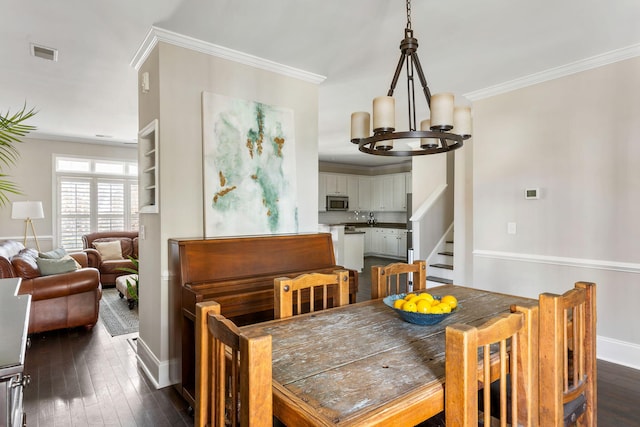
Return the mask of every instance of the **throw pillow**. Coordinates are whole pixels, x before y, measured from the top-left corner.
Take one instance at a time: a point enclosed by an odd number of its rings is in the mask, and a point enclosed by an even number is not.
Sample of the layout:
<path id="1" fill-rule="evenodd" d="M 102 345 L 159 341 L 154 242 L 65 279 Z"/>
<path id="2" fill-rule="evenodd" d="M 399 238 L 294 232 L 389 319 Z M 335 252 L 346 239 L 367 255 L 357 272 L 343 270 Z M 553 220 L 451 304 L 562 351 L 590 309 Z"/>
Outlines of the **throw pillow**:
<path id="1" fill-rule="evenodd" d="M 100 254 L 103 261 L 110 260 L 119 260 L 123 259 L 120 241 L 110 241 L 106 242 L 93 242 L 93 244 L 96 249 Z"/>
<path id="2" fill-rule="evenodd" d="M 52 259 L 59 259 L 63 257 L 68 254 L 64 248 L 57 248 L 57 249 L 46 252 L 40 252 L 38 256 L 39 258 Z"/>
<path id="3" fill-rule="evenodd" d="M 66 255 L 59 259 L 37 258 L 36 261 L 39 268 L 42 276 L 45 276 L 59 274 L 75 271 L 77 269 L 76 262 L 71 256 Z"/>

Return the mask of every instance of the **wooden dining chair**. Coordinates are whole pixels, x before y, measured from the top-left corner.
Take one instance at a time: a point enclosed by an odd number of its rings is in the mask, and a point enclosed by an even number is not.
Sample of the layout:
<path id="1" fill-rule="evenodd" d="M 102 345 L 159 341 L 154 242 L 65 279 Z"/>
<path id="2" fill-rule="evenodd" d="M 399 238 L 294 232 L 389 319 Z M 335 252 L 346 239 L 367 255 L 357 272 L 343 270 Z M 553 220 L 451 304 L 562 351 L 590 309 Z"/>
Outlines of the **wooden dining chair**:
<path id="1" fill-rule="evenodd" d="M 196 370 L 195 426 L 200 427 L 204 426 L 221 427 L 229 426 L 250 427 L 271 427 L 274 422 L 272 407 L 272 344 L 270 335 L 248 336 L 242 333 L 234 323 L 220 314 L 220 305 L 213 301 L 196 304 Z"/>
<path id="2" fill-rule="evenodd" d="M 389 295 L 403 293 L 410 293 L 407 285 L 409 281 L 409 274 L 412 273 L 413 291 L 419 291 L 426 290 L 426 261 L 422 260 L 416 260 L 411 264 L 398 262 L 389 264 L 385 266 L 372 266 L 371 275 L 371 299 L 376 299 L 385 297 Z"/>
<path id="3" fill-rule="evenodd" d="M 446 328 L 445 361 L 445 411 L 446 425 L 465 427 L 478 426 L 478 419 L 481 415 L 484 426 L 495 425 L 497 421 L 501 426 L 511 425 L 512 414 L 518 414 L 517 425 L 528 426 L 537 426 L 537 339 L 538 305 L 532 304 L 512 307 L 512 312 L 499 315 L 479 327 L 462 324 L 451 325 Z M 499 383 L 499 398 L 492 401 L 491 382 Z M 499 409 L 496 416 L 492 417 L 492 407 L 498 405 Z M 484 405 L 479 405 L 481 399 Z"/>
<path id="4" fill-rule="evenodd" d="M 539 359 L 540 411 L 540 423 L 544 426 L 563 426 L 568 425 L 597 426 L 596 349 L 596 284 L 587 282 L 577 282 L 574 288 L 561 295 L 542 293 L 539 298 L 540 310 L 540 355 Z"/>
<path id="5" fill-rule="evenodd" d="M 275 319 L 285 318 L 305 312 L 313 312 L 317 310 L 322 310 L 332 307 L 338 307 L 349 303 L 349 274 L 347 270 L 336 270 L 333 274 L 317 273 L 309 273 L 300 275 L 294 278 L 282 277 L 274 279 L 274 315 Z M 318 306 L 320 299 L 322 306 Z"/>

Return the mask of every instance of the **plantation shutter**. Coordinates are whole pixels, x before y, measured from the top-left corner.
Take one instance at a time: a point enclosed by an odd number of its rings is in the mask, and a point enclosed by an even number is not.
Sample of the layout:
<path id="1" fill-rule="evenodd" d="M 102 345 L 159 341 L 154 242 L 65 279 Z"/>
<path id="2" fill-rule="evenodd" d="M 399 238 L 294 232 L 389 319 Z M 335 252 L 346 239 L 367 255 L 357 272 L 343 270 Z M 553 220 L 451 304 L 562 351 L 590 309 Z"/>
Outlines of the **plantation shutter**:
<path id="1" fill-rule="evenodd" d="M 96 231 L 110 231 L 137 230 L 139 225 L 138 210 L 138 177 L 137 164 L 131 161 L 112 159 L 94 159 L 77 157 L 59 156 L 55 160 L 57 180 L 56 245 L 71 251 L 83 249 L 82 236 Z"/>
<path id="2" fill-rule="evenodd" d="M 131 229 L 135 230 L 139 230 L 139 217 L 138 188 L 138 183 L 130 183 L 129 193 L 130 197 L 129 208 L 130 208 L 129 217 L 129 222 Z"/>
<path id="3" fill-rule="evenodd" d="M 104 231 L 124 230 L 125 198 L 125 185 L 124 180 L 101 180 L 97 181 L 97 231 Z"/>
<path id="4" fill-rule="evenodd" d="M 82 178 L 67 178 L 63 177 L 59 179 L 59 198 L 58 205 L 60 209 L 59 213 L 60 217 L 60 243 L 63 248 L 82 248 L 82 235 L 89 233 L 91 229 L 91 180 Z"/>

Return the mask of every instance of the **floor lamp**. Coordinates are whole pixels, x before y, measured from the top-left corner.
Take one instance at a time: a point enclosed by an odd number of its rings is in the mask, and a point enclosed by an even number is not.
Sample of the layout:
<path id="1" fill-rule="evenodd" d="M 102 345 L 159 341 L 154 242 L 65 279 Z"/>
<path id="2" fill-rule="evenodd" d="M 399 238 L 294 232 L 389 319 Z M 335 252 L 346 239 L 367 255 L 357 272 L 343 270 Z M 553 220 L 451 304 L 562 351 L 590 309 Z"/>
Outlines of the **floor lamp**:
<path id="1" fill-rule="evenodd" d="M 11 219 L 23 219 L 25 223 L 24 234 L 24 245 L 26 248 L 27 232 L 28 226 L 30 225 L 36 244 L 38 251 L 40 251 L 40 249 L 32 219 L 43 219 L 44 217 L 43 207 L 41 201 L 22 201 L 18 202 L 13 202 L 12 207 L 12 212 Z"/>

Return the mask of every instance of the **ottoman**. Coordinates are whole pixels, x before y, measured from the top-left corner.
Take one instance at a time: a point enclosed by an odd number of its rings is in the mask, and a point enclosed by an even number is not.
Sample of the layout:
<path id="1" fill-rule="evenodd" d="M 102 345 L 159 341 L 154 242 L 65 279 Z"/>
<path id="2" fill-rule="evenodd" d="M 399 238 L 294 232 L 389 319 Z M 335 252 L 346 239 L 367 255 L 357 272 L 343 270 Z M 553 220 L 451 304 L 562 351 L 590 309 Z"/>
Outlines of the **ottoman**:
<path id="1" fill-rule="evenodd" d="M 116 277 L 115 285 L 121 299 L 126 297 L 128 303 L 129 309 L 133 309 L 137 301 L 137 282 L 138 274 L 130 274 Z M 129 293 L 128 289 L 127 282 L 134 288 L 136 293 L 135 298 Z"/>

